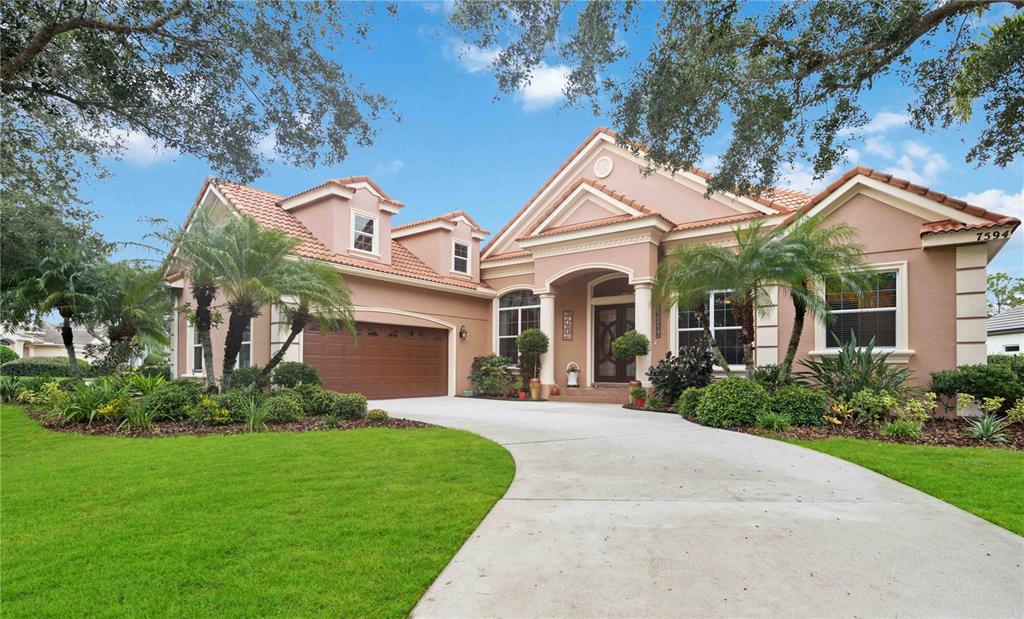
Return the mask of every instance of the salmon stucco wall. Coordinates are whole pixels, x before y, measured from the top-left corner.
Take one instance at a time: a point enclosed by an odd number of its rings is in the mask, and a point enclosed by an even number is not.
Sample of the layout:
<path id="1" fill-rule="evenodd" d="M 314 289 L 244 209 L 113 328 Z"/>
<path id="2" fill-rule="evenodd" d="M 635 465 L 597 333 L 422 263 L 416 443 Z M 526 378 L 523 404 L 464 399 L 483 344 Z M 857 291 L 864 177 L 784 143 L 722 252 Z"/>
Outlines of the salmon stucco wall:
<path id="1" fill-rule="evenodd" d="M 260 315 L 253 320 L 251 335 L 252 339 L 251 358 L 253 364 L 262 366 L 269 362 L 271 309 L 269 305 L 262 308 Z M 195 376 L 200 374 L 192 373 L 192 353 L 193 343 L 189 336 L 194 332 L 189 326 L 184 313 L 178 312 L 177 317 L 177 376 Z M 221 325 L 211 329 L 211 339 L 213 347 L 214 367 L 215 375 L 220 379 L 222 372 L 224 347 L 227 331 L 228 312 L 225 298 L 219 294 L 213 302 L 213 307 L 221 312 L 223 319 Z M 187 283 L 181 295 L 180 302 L 189 305 L 194 311 L 195 303 Z"/>

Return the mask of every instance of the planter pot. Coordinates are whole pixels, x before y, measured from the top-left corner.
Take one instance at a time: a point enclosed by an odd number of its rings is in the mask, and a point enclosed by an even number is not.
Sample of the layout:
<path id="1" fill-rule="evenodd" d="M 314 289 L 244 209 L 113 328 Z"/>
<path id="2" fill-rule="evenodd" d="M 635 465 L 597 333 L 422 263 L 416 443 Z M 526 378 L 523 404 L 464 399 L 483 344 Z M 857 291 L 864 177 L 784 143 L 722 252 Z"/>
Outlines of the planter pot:
<path id="1" fill-rule="evenodd" d="M 629 396 L 629 404 L 634 406 L 637 405 L 638 398 L 635 397 L 632 393 L 633 389 L 641 386 L 641 382 L 636 380 L 632 380 L 628 382 Z"/>
<path id="2" fill-rule="evenodd" d="M 578 380 L 579 372 L 569 372 L 567 375 L 567 387 L 578 387 L 579 385 Z"/>
<path id="3" fill-rule="evenodd" d="M 553 396 L 557 396 L 560 395 L 560 389 L 556 386 L 552 386 L 550 389 L 549 395 Z"/>
<path id="4" fill-rule="evenodd" d="M 645 403 L 645 399 L 643 398 L 636 398 L 635 402 L 635 406 L 639 407 L 643 407 Z"/>
<path id="5" fill-rule="evenodd" d="M 532 378 L 529 382 L 529 390 L 531 399 L 535 401 L 541 399 L 541 381 L 537 378 Z"/>

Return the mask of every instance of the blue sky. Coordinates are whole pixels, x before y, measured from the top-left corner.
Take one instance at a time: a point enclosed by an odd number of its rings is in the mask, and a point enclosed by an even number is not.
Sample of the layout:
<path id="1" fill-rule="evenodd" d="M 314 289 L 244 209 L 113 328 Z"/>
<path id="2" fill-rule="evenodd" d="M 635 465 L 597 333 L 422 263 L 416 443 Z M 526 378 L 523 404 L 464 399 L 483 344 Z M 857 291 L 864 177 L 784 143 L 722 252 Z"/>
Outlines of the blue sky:
<path id="1" fill-rule="evenodd" d="M 253 186 L 288 196 L 332 177 L 366 174 L 406 205 L 396 222 L 404 222 L 451 210 L 465 209 L 486 228 L 495 231 L 506 221 L 595 126 L 612 124 L 607 116 L 595 117 L 589 109 L 564 109 L 560 91 L 565 69 L 551 61 L 524 92 L 495 101 L 495 82 L 486 64 L 490 52 L 464 45 L 445 28 L 445 6 L 439 3 L 402 3 L 397 20 L 381 16 L 374 25 L 371 50 L 344 50 L 342 64 L 371 90 L 393 98 L 402 122 L 381 121 L 375 145 L 365 150 L 354 146 L 348 159 L 340 165 L 309 170 L 274 164 Z M 906 125 L 905 106 L 911 95 L 898 81 L 881 79 L 863 100 L 873 119 L 838 174 L 855 163 L 881 169 L 998 212 L 1024 217 L 1024 161 L 1005 168 L 967 165 L 963 158 L 977 134 L 977 121 L 960 129 L 921 134 Z M 109 162 L 110 176 L 89 182 L 82 192 L 101 217 L 96 227 L 111 241 L 139 241 L 150 228 L 140 218 L 161 217 L 177 223 L 183 220 L 210 168 L 204 161 L 160 149 L 144 136 L 131 135 L 124 159 Z M 1000 254 L 989 268 L 1024 276 L 1024 230 Z M 651 39 L 653 12 L 649 12 L 624 39 L 636 58 L 645 54 Z M 788 171 L 785 185 L 814 192 L 832 180 L 813 181 L 805 165 Z M 714 155 L 725 147 L 720 135 L 708 143 L 705 167 L 714 166 Z"/>

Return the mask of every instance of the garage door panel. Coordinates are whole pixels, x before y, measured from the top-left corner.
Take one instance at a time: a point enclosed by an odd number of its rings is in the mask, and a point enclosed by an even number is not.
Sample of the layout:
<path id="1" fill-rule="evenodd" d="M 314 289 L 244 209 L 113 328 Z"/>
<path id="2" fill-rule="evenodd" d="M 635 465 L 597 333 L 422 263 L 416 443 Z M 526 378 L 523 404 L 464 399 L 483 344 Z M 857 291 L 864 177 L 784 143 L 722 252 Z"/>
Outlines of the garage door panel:
<path id="1" fill-rule="evenodd" d="M 356 326 L 356 338 L 346 331 L 333 331 L 322 335 L 314 328 L 308 328 L 304 337 L 304 360 L 319 370 L 328 389 L 347 392 L 361 392 L 371 398 L 447 395 L 448 335 L 447 330 L 360 322 Z"/>

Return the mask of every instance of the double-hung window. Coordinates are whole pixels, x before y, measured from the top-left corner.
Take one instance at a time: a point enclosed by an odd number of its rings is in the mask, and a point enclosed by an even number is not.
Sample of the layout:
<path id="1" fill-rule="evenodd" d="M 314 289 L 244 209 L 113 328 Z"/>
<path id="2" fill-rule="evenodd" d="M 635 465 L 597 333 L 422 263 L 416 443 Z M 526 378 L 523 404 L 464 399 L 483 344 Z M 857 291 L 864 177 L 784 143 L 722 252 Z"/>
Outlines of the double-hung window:
<path id="1" fill-rule="evenodd" d="M 896 270 L 877 272 L 872 287 L 860 295 L 856 291 L 838 290 L 825 290 L 825 296 L 833 315 L 833 320 L 827 325 L 826 344 L 827 348 L 835 348 L 855 337 L 858 345 L 867 345 L 873 338 L 875 346 L 893 348 L 897 346 L 898 287 L 899 278 Z"/>
<path id="2" fill-rule="evenodd" d="M 498 322 L 499 327 L 498 338 L 498 353 L 514 362 L 518 361 L 518 353 L 516 341 L 517 336 L 524 330 L 532 328 L 539 328 L 539 319 L 540 307 L 539 298 L 526 289 L 508 293 L 499 299 Z"/>
<path id="3" fill-rule="evenodd" d="M 454 241 L 453 246 L 453 271 L 458 273 L 469 274 L 469 245 L 465 243 L 457 241 Z"/>
<path id="4" fill-rule="evenodd" d="M 372 253 L 377 253 L 377 219 L 372 216 L 357 212 L 353 212 L 352 223 L 352 248 L 361 251 Z"/>
<path id="5" fill-rule="evenodd" d="M 710 293 L 703 309 L 713 338 L 730 366 L 743 364 L 743 353 L 740 338 L 740 326 L 733 314 L 731 293 L 727 291 L 717 291 Z M 703 329 L 698 322 L 696 308 L 680 308 L 678 312 L 678 344 L 680 349 L 697 343 L 704 339 Z"/>
<path id="6" fill-rule="evenodd" d="M 203 371 L 203 347 L 200 339 L 200 335 L 197 329 L 193 328 L 192 349 L 192 371 L 196 374 L 201 374 Z"/>
<path id="7" fill-rule="evenodd" d="M 251 343 L 252 327 L 252 319 L 243 333 L 241 345 L 238 355 L 238 368 L 248 368 L 251 364 L 251 355 L 252 347 Z"/>

